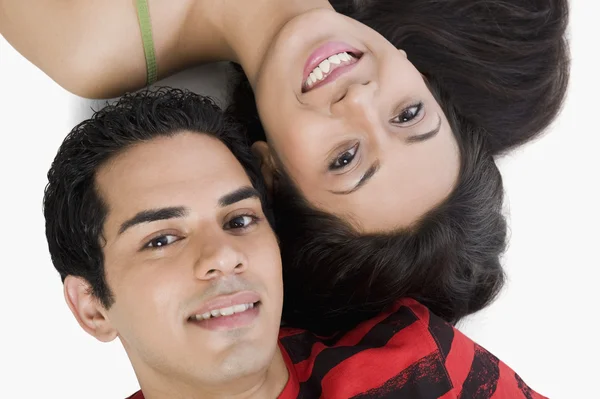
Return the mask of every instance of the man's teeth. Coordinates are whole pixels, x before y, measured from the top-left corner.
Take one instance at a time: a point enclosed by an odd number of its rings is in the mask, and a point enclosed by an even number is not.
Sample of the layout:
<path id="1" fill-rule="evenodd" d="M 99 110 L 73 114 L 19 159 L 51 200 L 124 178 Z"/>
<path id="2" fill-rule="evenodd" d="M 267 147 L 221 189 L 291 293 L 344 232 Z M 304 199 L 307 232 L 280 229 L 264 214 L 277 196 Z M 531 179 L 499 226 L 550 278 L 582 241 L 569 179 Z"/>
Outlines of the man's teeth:
<path id="1" fill-rule="evenodd" d="M 211 318 L 215 318 L 223 316 L 230 316 L 237 313 L 241 313 L 245 311 L 254 307 L 254 303 L 249 303 L 245 304 L 241 304 L 219 309 L 212 310 L 203 314 L 192 315 L 191 320 L 201 321 L 203 320 L 207 320 Z"/>
<path id="2" fill-rule="evenodd" d="M 346 52 L 342 52 L 331 56 L 320 63 L 309 75 L 309 76 L 305 82 L 305 86 L 309 88 L 317 82 L 322 80 L 338 65 L 352 61 L 354 57 Z"/>

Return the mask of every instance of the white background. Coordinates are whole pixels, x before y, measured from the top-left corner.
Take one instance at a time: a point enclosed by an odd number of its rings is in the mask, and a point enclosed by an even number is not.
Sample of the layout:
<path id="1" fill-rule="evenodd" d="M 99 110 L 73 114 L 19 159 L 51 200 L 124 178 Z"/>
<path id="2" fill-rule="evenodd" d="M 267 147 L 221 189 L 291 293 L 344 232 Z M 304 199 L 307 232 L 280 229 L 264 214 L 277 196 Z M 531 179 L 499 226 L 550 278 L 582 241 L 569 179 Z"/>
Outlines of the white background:
<path id="1" fill-rule="evenodd" d="M 507 196 L 506 206 L 511 228 L 510 248 L 503 260 L 510 280 L 499 300 L 487 309 L 466 320 L 459 328 L 515 369 L 532 388 L 552 398 L 600 398 L 600 322 L 598 317 L 600 282 L 599 268 L 600 144 L 600 45 L 600 2 L 573 0 L 571 25 L 572 73 L 569 95 L 563 113 L 544 137 L 500 160 Z M 135 376 L 119 343 L 101 344 L 83 332 L 70 313 L 62 297 L 62 284 L 50 261 L 45 238 L 41 202 L 48 168 L 61 141 L 74 125 L 90 115 L 91 102 L 69 94 L 18 54 L 0 36 L 0 325 L 0 398 L 36 398 L 91 399 L 124 398 L 138 389 Z M 219 68 L 209 66 L 188 72 L 162 83 L 189 88 L 203 94 L 219 95 L 223 74 Z M 210 77 L 199 81 L 199 73 Z"/>

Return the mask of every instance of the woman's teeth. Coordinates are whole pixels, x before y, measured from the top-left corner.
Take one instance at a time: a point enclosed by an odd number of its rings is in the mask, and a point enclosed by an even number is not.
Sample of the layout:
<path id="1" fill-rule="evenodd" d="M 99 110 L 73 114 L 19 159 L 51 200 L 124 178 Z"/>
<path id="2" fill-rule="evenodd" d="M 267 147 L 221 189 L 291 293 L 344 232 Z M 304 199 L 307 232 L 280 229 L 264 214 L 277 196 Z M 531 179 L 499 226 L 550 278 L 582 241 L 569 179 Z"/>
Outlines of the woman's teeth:
<path id="1" fill-rule="evenodd" d="M 324 79 L 335 69 L 339 66 L 349 63 L 356 58 L 346 52 L 342 52 L 331 56 L 320 63 L 309 75 L 305 82 L 305 88 L 310 88 L 316 83 Z"/>
<path id="2" fill-rule="evenodd" d="M 246 304 L 242 304 L 214 310 L 201 314 L 194 315 L 190 317 L 190 320 L 195 321 L 200 321 L 225 316 L 230 316 L 237 313 L 241 313 L 253 308 L 255 303 L 248 303 Z"/>

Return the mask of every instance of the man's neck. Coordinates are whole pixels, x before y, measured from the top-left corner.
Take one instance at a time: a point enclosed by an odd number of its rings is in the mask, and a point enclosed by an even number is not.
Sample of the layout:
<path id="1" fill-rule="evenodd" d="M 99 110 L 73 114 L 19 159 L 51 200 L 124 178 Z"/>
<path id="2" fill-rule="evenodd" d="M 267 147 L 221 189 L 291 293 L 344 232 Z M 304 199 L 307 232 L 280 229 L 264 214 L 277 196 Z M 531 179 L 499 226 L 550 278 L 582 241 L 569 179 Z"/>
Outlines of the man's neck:
<path id="1" fill-rule="evenodd" d="M 229 382 L 220 386 L 207 387 L 206 384 L 192 384 L 175 381 L 171 378 L 166 378 L 148 370 L 136 373 L 145 399 L 253 399 L 276 398 L 284 389 L 289 378 L 289 372 L 278 345 L 274 358 L 268 368 L 262 372 L 255 375 L 249 376 Z"/>
<path id="2" fill-rule="evenodd" d="M 206 8 L 204 12 L 204 18 L 211 18 L 211 26 L 217 31 L 216 36 L 220 38 L 223 44 L 221 58 L 240 63 L 253 86 L 255 80 L 266 53 L 275 37 L 285 24 L 295 17 L 313 9 L 324 8 L 333 9 L 327 0 L 256 0 L 250 1 L 228 0 L 221 0 L 215 3 L 211 0 L 211 17 L 206 17 Z M 196 10 L 201 11 L 202 6 L 198 6 Z M 205 0 L 198 3 L 205 3 Z"/>

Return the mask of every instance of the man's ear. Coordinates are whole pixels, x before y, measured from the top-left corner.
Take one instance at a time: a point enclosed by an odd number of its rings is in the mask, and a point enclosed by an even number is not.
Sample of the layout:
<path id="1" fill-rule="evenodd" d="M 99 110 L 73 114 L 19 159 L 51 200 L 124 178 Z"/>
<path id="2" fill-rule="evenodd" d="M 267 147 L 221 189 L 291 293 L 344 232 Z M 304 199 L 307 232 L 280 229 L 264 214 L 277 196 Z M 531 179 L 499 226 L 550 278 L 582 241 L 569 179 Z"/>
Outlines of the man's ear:
<path id="1" fill-rule="evenodd" d="M 68 306 L 81 327 L 87 332 L 100 341 L 105 342 L 109 342 L 115 339 L 118 334 L 108 318 L 107 312 L 100 302 L 92 293 L 92 289 L 89 283 L 81 277 L 67 276 L 64 282 L 64 295 Z"/>
<path id="2" fill-rule="evenodd" d="M 262 141 L 258 141 L 252 144 L 251 148 L 254 155 L 259 160 L 261 172 L 267 188 L 270 194 L 272 194 L 274 186 L 274 180 L 277 173 L 277 169 L 274 157 L 270 147 L 266 142 Z"/>

